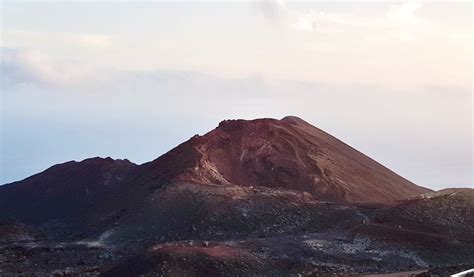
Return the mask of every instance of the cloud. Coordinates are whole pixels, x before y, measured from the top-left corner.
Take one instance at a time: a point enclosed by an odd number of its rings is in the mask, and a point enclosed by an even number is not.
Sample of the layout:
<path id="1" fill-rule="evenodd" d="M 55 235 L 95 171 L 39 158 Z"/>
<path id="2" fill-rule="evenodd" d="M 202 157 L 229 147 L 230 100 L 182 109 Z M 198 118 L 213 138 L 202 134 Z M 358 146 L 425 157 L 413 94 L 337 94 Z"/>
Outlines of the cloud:
<path id="1" fill-rule="evenodd" d="M 101 50 L 111 48 L 117 38 L 116 36 L 98 33 L 67 32 L 43 31 L 12 28 L 5 28 L 3 31 L 2 45 L 7 46 L 8 42 L 13 43 L 16 45 L 24 45 L 23 41 L 31 41 L 40 42 L 46 39 L 49 43 L 57 45 L 63 45 L 69 47 L 75 47 L 86 48 L 89 50 Z"/>
<path id="2" fill-rule="evenodd" d="M 65 37 L 70 40 L 84 47 L 91 48 L 103 49 L 108 48 L 112 45 L 112 37 L 107 35 L 99 34 L 66 34 Z"/>
<path id="3" fill-rule="evenodd" d="M 412 3 L 404 3 L 396 5 L 392 5 L 389 10 L 386 16 L 389 22 L 400 24 L 415 24 L 420 23 L 420 19 L 414 13 L 421 8 L 422 3 Z"/>
<path id="4" fill-rule="evenodd" d="M 98 75 L 95 68 L 80 63 L 68 62 L 62 62 L 55 60 L 48 55 L 40 51 L 27 49 L 9 48 L 1 47 L 1 67 L 3 86 L 12 86 L 23 83 L 33 83 L 50 86 L 66 86 L 77 85 L 96 80 Z"/>
<path id="5" fill-rule="evenodd" d="M 84 63 L 67 61 L 55 59 L 43 52 L 37 50 L 0 47 L 1 54 L 0 65 L 0 70 L 2 78 L 2 87 L 13 91 L 20 85 L 28 84 L 37 87 L 61 88 L 72 92 L 78 87 L 81 92 L 86 86 L 89 91 L 96 91 L 105 90 L 119 92 L 151 91 L 164 95 L 175 95 L 185 93 L 198 87 L 201 95 L 209 93 L 213 95 L 225 92 L 227 96 L 236 95 L 240 97 L 248 92 L 253 95 L 258 92 L 254 88 L 262 88 L 263 81 L 259 77 L 225 78 L 198 72 L 177 70 L 150 70 L 146 71 L 134 70 L 120 70 L 112 68 L 99 67 Z"/>
<path id="6" fill-rule="evenodd" d="M 337 32 L 337 25 L 343 24 L 346 22 L 343 18 L 336 14 L 313 10 L 314 9 L 306 10 L 298 10 L 289 8 L 284 0 L 265 0 L 260 2 L 260 7 L 263 14 L 266 18 L 275 21 L 283 22 L 283 24 L 289 26 L 294 29 L 302 31 L 314 31 L 322 33 L 328 33 Z"/>
<path id="7" fill-rule="evenodd" d="M 286 12 L 287 10 L 284 0 L 263 0 L 258 2 L 260 9 L 264 15 L 267 19 L 274 19 L 276 20 Z"/>
<path id="8" fill-rule="evenodd" d="M 327 13 L 319 11 L 311 10 L 305 13 L 300 13 L 294 16 L 294 21 L 292 25 L 295 29 L 306 31 L 314 31 L 322 33 L 337 33 L 341 25 L 346 23 L 343 18 L 335 14 Z"/>
<path id="9" fill-rule="evenodd" d="M 408 3 L 396 4 L 388 6 L 388 11 L 380 16 L 367 17 L 365 16 L 358 16 L 346 13 L 332 13 L 315 9 L 299 9 L 288 6 L 284 0 L 273 1 L 269 0 L 259 2 L 263 14 L 266 18 L 274 22 L 278 22 L 295 30 L 321 33 L 326 34 L 351 33 L 358 30 L 360 31 L 375 30 L 387 33 L 387 29 L 391 29 L 394 33 L 393 37 L 399 38 L 400 40 L 409 41 L 414 39 L 414 35 L 410 27 L 425 22 L 416 16 L 416 12 L 423 7 L 421 3 Z"/>

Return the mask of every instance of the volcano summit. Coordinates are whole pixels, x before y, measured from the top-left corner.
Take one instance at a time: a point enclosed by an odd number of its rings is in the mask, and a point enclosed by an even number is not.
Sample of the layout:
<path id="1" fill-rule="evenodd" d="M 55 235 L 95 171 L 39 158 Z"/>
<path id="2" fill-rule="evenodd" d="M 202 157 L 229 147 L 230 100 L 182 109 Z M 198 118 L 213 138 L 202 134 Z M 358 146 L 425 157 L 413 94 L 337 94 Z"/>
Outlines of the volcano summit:
<path id="1" fill-rule="evenodd" d="M 291 116 L 278 120 L 273 119 L 241 120 L 223 120 L 216 129 L 203 136 L 196 136 L 154 161 L 143 166 L 148 167 L 147 176 L 158 183 L 179 182 L 188 182 L 204 184 L 233 185 L 247 187 L 254 186 L 295 190 L 309 193 L 319 200 L 350 203 L 393 203 L 397 200 L 411 197 L 429 191 L 410 182 L 339 140 L 299 118 Z"/>

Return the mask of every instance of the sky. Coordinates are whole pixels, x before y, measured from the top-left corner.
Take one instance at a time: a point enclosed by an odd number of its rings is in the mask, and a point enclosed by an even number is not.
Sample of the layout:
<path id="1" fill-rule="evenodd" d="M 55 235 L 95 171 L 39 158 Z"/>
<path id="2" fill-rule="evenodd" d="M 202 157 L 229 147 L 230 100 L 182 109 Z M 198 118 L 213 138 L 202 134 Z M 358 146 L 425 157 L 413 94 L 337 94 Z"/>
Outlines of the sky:
<path id="1" fill-rule="evenodd" d="M 133 2 L 91 1 L 73 2 L 1 1 L 0 6 L 1 28 L 0 49 L 1 96 L 0 129 L 0 184 L 21 180 L 57 163 L 97 156 L 128 159 L 136 163 L 143 163 L 154 159 L 195 134 L 203 134 L 215 128 L 222 119 L 282 118 L 287 115 L 296 115 L 335 136 L 413 182 L 434 189 L 450 187 L 474 187 L 472 64 L 472 2 L 300 2 L 267 0 L 238 2 Z"/>

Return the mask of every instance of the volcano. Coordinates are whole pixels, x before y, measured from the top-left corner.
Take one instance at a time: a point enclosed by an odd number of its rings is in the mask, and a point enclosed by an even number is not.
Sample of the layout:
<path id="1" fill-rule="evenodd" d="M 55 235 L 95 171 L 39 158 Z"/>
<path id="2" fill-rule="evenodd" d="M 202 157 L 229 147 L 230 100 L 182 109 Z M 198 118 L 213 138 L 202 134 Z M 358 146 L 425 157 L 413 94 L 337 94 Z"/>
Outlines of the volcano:
<path id="1" fill-rule="evenodd" d="M 346 204 L 368 204 L 384 205 L 393 204 L 400 200 L 409 198 L 431 191 L 414 184 L 332 136 L 297 117 L 289 116 L 282 119 L 224 120 L 213 130 L 202 136 L 196 135 L 155 160 L 141 165 L 134 164 L 127 160 L 114 160 L 110 158 L 93 158 L 78 162 L 68 162 L 54 166 L 25 180 L 5 185 L 0 187 L 0 220 L 13 220 L 31 224 L 54 222 L 75 224 L 77 229 L 87 233 L 104 228 L 112 222 L 125 218 L 139 225 L 144 223 L 135 221 L 140 218 L 152 225 L 161 220 L 160 211 L 166 201 L 158 202 L 153 199 L 155 192 L 179 190 L 177 186 L 193 188 L 202 192 L 216 188 L 227 190 L 232 188 L 243 193 L 259 188 L 266 191 L 277 190 L 310 195 L 314 200 Z M 177 195 L 174 203 L 180 203 L 182 195 Z M 89 230 L 90 225 L 96 227 Z M 170 207 L 171 212 L 177 211 Z"/>
<path id="2" fill-rule="evenodd" d="M 213 130 L 201 136 L 196 135 L 151 162 L 137 165 L 127 160 L 116 160 L 109 158 L 94 158 L 60 164 L 20 181 L 0 186 L 0 274 L 52 275 L 57 274 L 128 276 L 146 274 L 151 275 L 272 275 L 368 273 L 438 269 L 443 273 L 445 268 L 462 269 L 471 266 L 474 246 L 473 208 L 472 197 L 474 190 L 451 190 L 435 192 L 414 184 L 341 141 L 297 117 L 289 116 L 282 119 L 224 120 Z"/>
<path id="3" fill-rule="evenodd" d="M 429 191 L 410 182 L 370 158 L 330 135 L 297 117 L 289 116 L 282 119 L 230 120 L 222 121 L 217 128 L 202 136 L 196 136 L 157 159 L 142 166 L 145 170 L 143 176 L 148 183 L 157 185 L 169 183 L 186 182 L 203 184 L 234 185 L 249 187 L 262 186 L 308 192 L 317 199 L 337 202 L 354 203 L 393 203 L 397 200 L 408 198 Z"/>

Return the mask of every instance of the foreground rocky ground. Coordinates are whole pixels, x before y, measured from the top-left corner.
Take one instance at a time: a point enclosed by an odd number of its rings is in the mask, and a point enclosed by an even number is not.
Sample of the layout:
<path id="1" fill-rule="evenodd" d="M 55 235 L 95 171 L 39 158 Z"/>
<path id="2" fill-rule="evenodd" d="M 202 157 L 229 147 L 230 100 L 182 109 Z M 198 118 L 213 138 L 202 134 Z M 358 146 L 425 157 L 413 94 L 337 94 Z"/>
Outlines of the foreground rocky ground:
<path id="1" fill-rule="evenodd" d="M 317 201 L 308 194 L 286 190 L 195 185 L 190 184 L 170 187 L 155 192 L 160 204 L 160 210 L 171 218 L 165 227 L 153 224 L 164 214 L 156 215 L 154 219 L 136 217 L 125 218 L 111 229 L 96 235 L 72 240 L 58 241 L 42 234 L 41 228 L 36 229 L 23 224 L 4 224 L 0 248 L 0 275 L 102 275 L 110 276 L 159 275 L 177 276 L 254 275 L 286 275 L 323 276 L 329 274 L 343 275 L 409 272 L 422 276 L 443 275 L 464 270 L 474 266 L 474 230 L 469 218 L 457 217 L 453 214 L 472 215 L 474 190 L 458 190 L 426 195 L 389 207 L 346 205 Z M 429 211 L 425 209 L 427 204 L 433 206 Z M 150 209 L 146 204 L 141 209 Z M 129 226 L 141 226 L 136 229 Z M 177 201 L 184 198 L 188 201 Z M 447 233 L 446 228 L 453 230 Z"/>

